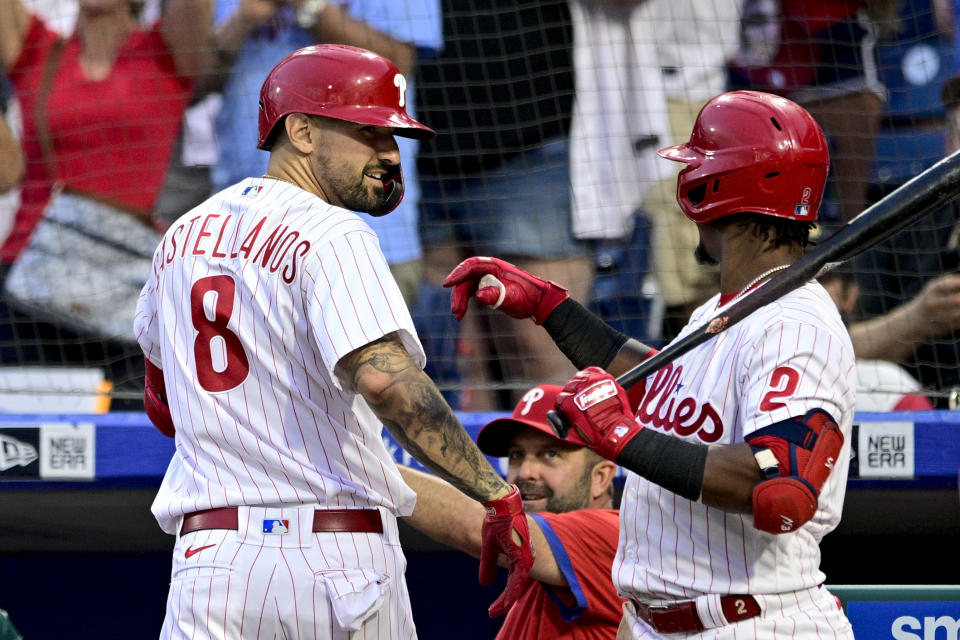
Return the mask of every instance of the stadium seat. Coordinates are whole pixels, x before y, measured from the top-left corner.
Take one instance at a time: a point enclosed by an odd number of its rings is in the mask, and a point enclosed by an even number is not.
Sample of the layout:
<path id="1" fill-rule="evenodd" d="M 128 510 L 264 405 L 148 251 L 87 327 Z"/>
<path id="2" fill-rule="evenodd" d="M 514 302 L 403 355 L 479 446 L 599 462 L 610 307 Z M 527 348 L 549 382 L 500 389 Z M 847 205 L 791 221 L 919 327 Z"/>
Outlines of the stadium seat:
<path id="1" fill-rule="evenodd" d="M 875 186 L 883 187 L 900 185 L 941 159 L 945 155 L 946 135 L 943 125 L 925 128 L 913 127 L 884 127 L 877 132 L 875 154 L 872 169 L 872 181 Z"/>
<path id="2" fill-rule="evenodd" d="M 894 123 L 944 116 L 940 95 L 943 84 L 956 71 L 957 57 L 955 44 L 935 35 L 922 37 L 912 40 L 906 39 L 901 33 L 899 42 L 878 46 L 878 61 L 880 76 L 888 90 L 888 101 L 885 106 L 884 117 Z"/>
<path id="3" fill-rule="evenodd" d="M 945 153 L 944 110 L 940 96 L 943 85 L 957 70 L 958 58 L 956 43 L 938 33 L 930 0 L 907 0 L 902 6 L 900 30 L 877 46 L 878 72 L 888 91 L 888 100 L 884 109 L 882 124 L 876 138 L 876 148 L 871 170 L 872 186 L 885 190 L 901 184 L 941 159 Z"/>

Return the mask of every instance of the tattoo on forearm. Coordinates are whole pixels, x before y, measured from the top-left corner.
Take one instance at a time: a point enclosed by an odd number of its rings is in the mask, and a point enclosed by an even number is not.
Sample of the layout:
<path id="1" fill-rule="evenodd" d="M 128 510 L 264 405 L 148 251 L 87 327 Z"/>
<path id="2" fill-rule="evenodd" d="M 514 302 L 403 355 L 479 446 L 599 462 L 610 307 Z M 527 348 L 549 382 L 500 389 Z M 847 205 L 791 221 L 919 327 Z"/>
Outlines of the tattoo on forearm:
<path id="1" fill-rule="evenodd" d="M 358 354 L 351 354 L 340 364 L 358 389 L 362 388 L 361 378 L 369 385 L 371 379 L 376 381 L 377 393 L 364 394 L 369 404 L 391 434 L 405 450 L 425 466 L 472 498 L 484 501 L 505 489 L 505 481 L 490 465 L 460 424 L 434 384 L 414 363 L 398 341 L 389 338 L 369 345 Z"/>
<path id="2" fill-rule="evenodd" d="M 472 498 L 483 501 L 488 500 L 505 486 L 505 481 L 488 463 L 437 392 L 439 401 L 451 415 L 447 418 L 440 413 L 413 409 L 404 420 L 398 421 L 381 416 L 384 425 L 401 446 L 425 466 Z M 408 426 L 401 426 L 401 422 Z"/>

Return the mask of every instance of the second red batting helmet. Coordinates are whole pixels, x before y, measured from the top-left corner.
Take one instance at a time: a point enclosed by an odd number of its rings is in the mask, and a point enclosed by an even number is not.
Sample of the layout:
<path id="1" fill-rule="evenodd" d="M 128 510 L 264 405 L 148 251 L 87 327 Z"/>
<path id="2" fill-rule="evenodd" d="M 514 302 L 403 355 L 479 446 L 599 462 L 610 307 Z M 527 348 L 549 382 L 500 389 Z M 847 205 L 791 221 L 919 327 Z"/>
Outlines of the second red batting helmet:
<path id="1" fill-rule="evenodd" d="M 381 127 L 393 127 L 395 135 L 419 139 L 432 138 L 436 132 L 409 116 L 406 110 L 406 79 L 389 59 L 364 49 L 343 45 L 316 45 L 300 49 L 284 57 L 267 75 L 260 91 L 258 133 L 258 148 L 268 150 L 272 147 L 274 129 L 289 113 L 303 113 Z"/>
<path id="2" fill-rule="evenodd" d="M 687 164 L 678 176 L 677 201 L 684 213 L 696 223 L 706 223 L 735 213 L 752 212 L 799 221 L 815 221 L 821 203 L 829 166 L 829 153 L 826 140 L 818 124 L 806 110 L 788 99 L 771 94 L 751 91 L 733 91 L 713 98 L 700 111 L 688 142 L 658 151 L 661 157 Z"/>

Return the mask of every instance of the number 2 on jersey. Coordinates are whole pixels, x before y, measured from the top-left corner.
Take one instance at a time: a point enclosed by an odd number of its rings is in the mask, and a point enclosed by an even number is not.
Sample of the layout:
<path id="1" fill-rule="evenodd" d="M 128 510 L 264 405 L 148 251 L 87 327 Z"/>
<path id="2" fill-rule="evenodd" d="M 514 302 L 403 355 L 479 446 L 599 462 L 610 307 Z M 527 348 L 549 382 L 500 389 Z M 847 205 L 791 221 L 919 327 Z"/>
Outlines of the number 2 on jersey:
<path id="1" fill-rule="evenodd" d="M 236 287 L 234 279 L 226 274 L 200 278 L 191 288 L 191 309 L 193 325 L 197 332 L 194 343 L 194 352 L 198 381 L 202 388 L 211 393 L 228 391 L 240 385 L 249 373 L 249 361 L 239 337 L 227 327 L 233 312 Z M 209 295 L 214 295 L 213 318 L 208 317 L 204 304 Z"/>
<path id="2" fill-rule="evenodd" d="M 777 401 L 782 398 L 787 398 L 793 395 L 799 386 L 800 376 L 796 370 L 786 366 L 775 368 L 771 375 L 769 385 L 774 389 L 765 394 L 760 405 L 760 410 L 765 411 L 771 411 L 786 406 L 784 403 Z"/>

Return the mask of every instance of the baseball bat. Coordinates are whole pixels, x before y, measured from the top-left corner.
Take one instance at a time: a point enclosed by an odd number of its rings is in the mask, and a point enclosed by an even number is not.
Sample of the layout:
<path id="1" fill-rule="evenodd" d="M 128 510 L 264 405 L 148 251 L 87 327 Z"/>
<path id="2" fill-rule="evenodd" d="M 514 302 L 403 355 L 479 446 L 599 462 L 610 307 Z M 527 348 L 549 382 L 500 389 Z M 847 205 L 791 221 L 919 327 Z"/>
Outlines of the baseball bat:
<path id="1" fill-rule="evenodd" d="M 807 252 L 796 262 L 775 276 L 765 284 L 739 300 L 713 318 L 617 378 L 617 382 L 626 389 L 718 334 L 733 326 L 754 311 L 772 302 L 814 278 L 826 267 L 840 264 L 885 240 L 901 229 L 960 195 L 960 150 L 937 162 L 866 209 L 828 238 Z M 564 437 L 570 428 L 561 415 L 551 412 L 547 417 L 560 437 Z"/>

